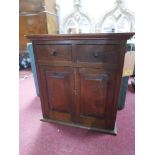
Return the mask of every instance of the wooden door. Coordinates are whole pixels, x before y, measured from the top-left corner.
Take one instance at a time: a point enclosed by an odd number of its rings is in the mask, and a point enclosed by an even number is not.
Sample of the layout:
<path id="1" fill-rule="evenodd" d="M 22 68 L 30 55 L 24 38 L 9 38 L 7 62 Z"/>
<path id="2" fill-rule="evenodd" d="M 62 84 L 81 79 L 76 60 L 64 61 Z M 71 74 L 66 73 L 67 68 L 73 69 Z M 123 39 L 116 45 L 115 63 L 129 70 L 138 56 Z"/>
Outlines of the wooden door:
<path id="1" fill-rule="evenodd" d="M 79 71 L 79 97 L 77 116 L 79 122 L 84 125 L 89 127 L 100 128 L 109 128 L 109 126 L 112 130 L 114 127 L 113 122 L 115 118 L 111 117 L 113 112 L 115 113 L 113 106 L 114 95 L 115 81 L 116 76 L 115 72 L 109 72 L 103 69 L 96 69 L 80 68 Z"/>
<path id="2" fill-rule="evenodd" d="M 73 115 L 74 115 L 73 110 L 73 104 L 74 106 L 73 99 L 74 81 L 73 76 L 74 78 L 73 69 L 70 67 L 52 67 L 49 66 L 45 67 L 40 67 L 40 69 L 41 77 L 40 75 L 41 81 L 40 79 L 41 83 L 42 90 L 41 94 L 42 94 L 41 100 L 42 98 L 44 105 L 42 105 L 44 108 L 43 112 L 45 115 L 47 119 L 49 119 L 61 121 L 65 121 L 69 122 L 72 121 Z"/>

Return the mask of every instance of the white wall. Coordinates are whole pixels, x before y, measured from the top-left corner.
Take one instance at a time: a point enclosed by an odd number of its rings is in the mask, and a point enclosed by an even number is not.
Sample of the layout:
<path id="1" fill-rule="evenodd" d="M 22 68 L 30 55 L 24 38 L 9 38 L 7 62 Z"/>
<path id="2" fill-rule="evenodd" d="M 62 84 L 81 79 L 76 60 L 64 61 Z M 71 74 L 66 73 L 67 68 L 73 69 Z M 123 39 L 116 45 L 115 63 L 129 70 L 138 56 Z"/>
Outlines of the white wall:
<path id="1" fill-rule="evenodd" d="M 98 23 L 100 20 L 105 14 L 107 12 L 112 9 L 115 5 L 114 5 L 116 0 L 81 0 L 82 9 L 89 14 L 89 16 L 93 19 L 95 23 Z M 57 2 L 60 6 L 60 10 L 59 14 L 60 18 L 59 24 L 62 25 L 63 22 L 65 17 L 67 17 L 74 9 L 73 5 L 74 1 L 75 0 L 56 0 Z M 132 12 L 134 13 L 135 11 L 135 5 L 134 0 L 122 0 L 123 2 L 123 6 L 128 9 Z"/>

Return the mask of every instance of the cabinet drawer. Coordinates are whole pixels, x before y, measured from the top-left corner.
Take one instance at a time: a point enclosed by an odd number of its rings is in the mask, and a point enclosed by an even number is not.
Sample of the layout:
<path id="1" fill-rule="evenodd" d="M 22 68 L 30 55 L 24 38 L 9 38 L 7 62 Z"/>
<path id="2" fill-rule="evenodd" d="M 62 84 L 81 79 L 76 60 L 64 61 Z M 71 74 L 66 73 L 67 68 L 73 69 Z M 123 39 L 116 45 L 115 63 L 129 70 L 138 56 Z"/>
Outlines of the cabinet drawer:
<path id="1" fill-rule="evenodd" d="M 87 62 L 100 63 L 104 62 L 105 63 L 118 63 L 120 48 L 119 50 L 119 45 L 112 45 L 114 46 L 108 45 L 77 45 L 76 47 L 77 57 L 77 61 L 82 62 Z"/>
<path id="2" fill-rule="evenodd" d="M 71 59 L 71 46 L 69 45 L 61 45 L 63 44 L 57 45 L 59 44 L 55 45 L 48 45 L 42 44 L 44 45 L 37 45 L 36 49 L 37 48 L 36 52 L 37 50 L 37 59 L 40 60 L 47 61 L 45 60 L 49 61 L 51 60 L 58 61 L 70 61 Z"/>

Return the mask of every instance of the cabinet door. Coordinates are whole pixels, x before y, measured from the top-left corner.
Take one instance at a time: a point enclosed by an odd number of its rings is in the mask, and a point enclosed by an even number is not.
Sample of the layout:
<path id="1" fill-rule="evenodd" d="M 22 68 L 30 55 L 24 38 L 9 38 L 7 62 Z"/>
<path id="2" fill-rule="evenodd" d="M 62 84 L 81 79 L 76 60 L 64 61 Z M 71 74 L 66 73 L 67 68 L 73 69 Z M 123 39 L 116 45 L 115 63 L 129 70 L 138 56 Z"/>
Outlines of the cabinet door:
<path id="1" fill-rule="evenodd" d="M 116 113 L 116 110 L 114 110 L 114 106 L 115 106 L 113 102 L 114 98 L 114 92 L 116 76 L 115 72 L 110 72 L 106 71 L 103 69 L 90 69 L 83 68 L 79 69 L 79 101 L 77 106 L 78 111 L 77 113 L 78 117 L 78 121 L 82 124 L 86 126 L 98 128 L 102 128 L 113 129 L 114 127 L 114 119 L 112 112 Z"/>
<path id="2" fill-rule="evenodd" d="M 42 92 L 43 97 L 44 111 L 46 114 L 46 118 L 63 121 L 70 121 L 72 120 L 73 110 L 72 105 L 73 107 L 73 97 L 72 93 L 74 88 L 73 69 L 69 67 L 40 67 L 40 69 L 41 77 L 40 75 L 41 81 Z"/>

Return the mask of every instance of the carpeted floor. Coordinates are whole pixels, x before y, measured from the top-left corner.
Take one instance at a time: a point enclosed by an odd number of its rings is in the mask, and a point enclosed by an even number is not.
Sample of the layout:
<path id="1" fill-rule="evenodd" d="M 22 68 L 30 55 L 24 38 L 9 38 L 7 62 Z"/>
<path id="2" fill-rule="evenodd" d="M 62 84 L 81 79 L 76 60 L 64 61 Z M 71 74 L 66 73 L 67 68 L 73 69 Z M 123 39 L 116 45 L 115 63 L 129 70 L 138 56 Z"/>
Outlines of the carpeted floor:
<path id="1" fill-rule="evenodd" d="M 124 110 L 118 111 L 117 120 L 117 124 L 118 132 L 117 136 L 108 135 L 101 133 L 90 131 L 83 129 L 76 128 L 60 125 L 52 124 L 39 121 L 42 116 L 40 103 L 40 99 L 36 96 L 35 92 L 33 76 L 31 74 L 27 79 L 20 81 L 20 134 L 19 132 L 20 138 L 20 155 L 135 155 L 135 139 L 134 108 L 134 101 L 135 97 L 134 93 L 130 91 L 131 88 L 127 91 L 126 104 Z"/>
<path id="2" fill-rule="evenodd" d="M 29 77 L 29 76 L 33 74 L 32 73 L 31 69 L 23 69 L 19 71 L 19 79 L 20 81 L 25 79 Z"/>

